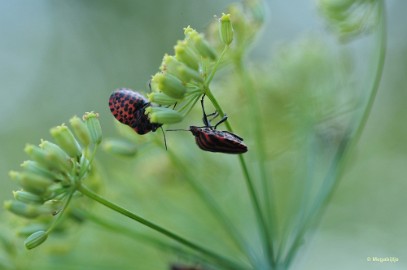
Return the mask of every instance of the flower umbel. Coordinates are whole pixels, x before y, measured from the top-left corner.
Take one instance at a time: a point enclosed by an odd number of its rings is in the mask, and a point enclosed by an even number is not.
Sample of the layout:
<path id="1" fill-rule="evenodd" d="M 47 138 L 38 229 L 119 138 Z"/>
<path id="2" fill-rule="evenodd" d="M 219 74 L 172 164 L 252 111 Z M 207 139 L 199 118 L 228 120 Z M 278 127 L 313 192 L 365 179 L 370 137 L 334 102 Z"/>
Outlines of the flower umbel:
<path id="1" fill-rule="evenodd" d="M 21 164 L 22 172 L 11 171 L 9 175 L 22 189 L 13 192 L 14 200 L 4 201 L 4 208 L 21 217 L 33 220 L 34 228 L 31 223 L 21 230 L 29 232 L 25 244 L 27 249 L 35 248 L 44 242 L 60 221 L 80 183 L 90 175 L 92 161 L 97 146 L 101 140 L 101 130 L 99 121 L 96 113 L 91 112 L 86 114 L 83 121 L 76 117 L 70 120 L 74 133 L 68 126 L 63 125 L 52 128 L 50 132 L 55 139 L 55 143 L 44 140 L 38 146 L 26 145 L 25 152 L 33 159 L 25 161 Z M 88 150 L 93 150 L 90 155 Z M 74 134 L 78 135 L 77 139 Z"/>

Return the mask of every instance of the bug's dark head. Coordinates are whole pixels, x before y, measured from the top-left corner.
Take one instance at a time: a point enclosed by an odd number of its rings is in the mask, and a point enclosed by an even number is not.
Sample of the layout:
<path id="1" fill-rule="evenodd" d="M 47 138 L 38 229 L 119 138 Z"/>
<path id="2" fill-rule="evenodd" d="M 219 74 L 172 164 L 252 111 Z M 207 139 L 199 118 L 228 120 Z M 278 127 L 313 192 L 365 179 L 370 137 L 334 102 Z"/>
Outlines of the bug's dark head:
<path id="1" fill-rule="evenodd" d="M 196 126 L 190 126 L 189 132 L 190 130 L 195 137 L 198 136 L 199 132 L 200 132 L 201 128 Z"/>

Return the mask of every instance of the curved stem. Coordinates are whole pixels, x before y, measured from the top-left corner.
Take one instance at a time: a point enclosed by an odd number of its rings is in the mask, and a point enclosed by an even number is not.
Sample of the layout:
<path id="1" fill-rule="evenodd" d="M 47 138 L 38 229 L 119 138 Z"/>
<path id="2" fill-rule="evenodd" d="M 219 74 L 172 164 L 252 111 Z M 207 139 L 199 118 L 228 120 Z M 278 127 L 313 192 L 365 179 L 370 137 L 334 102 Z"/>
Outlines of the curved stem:
<path id="1" fill-rule="evenodd" d="M 170 149 L 167 152 L 171 161 L 174 163 L 175 167 L 177 167 L 182 171 L 184 175 L 184 179 L 188 182 L 194 191 L 201 199 L 221 224 L 226 232 L 241 252 L 247 256 L 253 264 L 255 261 L 255 254 L 251 250 L 245 240 L 236 228 L 232 221 L 228 218 L 225 212 L 221 209 L 219 205 L 207 190 L 189 173 L 188 169 L 177 157 Z"/>
<path id="2" fill-rule="evenodd" d="M 75 191 L 70 191 L 70 192 L 67 199 L 65 201 L 61 211 L 58 213 L 58 217 L 56 219 L 50 226 L 47 230 L 46 233 L 49 234 L 61 221 L 64 213 L 68 207 L 71 200 L 73 196 L 74 192 Z"/>
<path id="3" fill-rule="evenodd" d="M 73 209 L 73 214 L 76 216 L 80 216 L 104 228 L 113 232 L 118 233 L 139 241 L 143 241 L 160 249 L 164 250 L 168 250 L 184 256 L 188 258 L 193 258 L 197 261 L 202 261 L 203 259 L 202 257 L 177 245 L 159 239 L 139 232 L 126 226 L 119 224 L 101 217 L 97 215 L 90 211 L 75 209 Z"/>
<path id="4" fill-rule="evenodd" d="M 249 173 L 246 162 L 242 154 L 238 156 L 239 158 L 239 162 L 242 169 L 251 200 L 252 201 L 258 224 L 267 255 L 271 269 L 274 265 L 274 260 L 272 255 L 273 253 L 273 249 L 271 244 L 269 240 L 270 238 L 269 232 L 267 228 L 267 224 L 263 214 L 261 210 L 260 203 L 252 180 Z M 208 87 L 205 91 L 206 95 L 210 100 L 221 118 L 225 115 L 222 109 L 216 99 Z M 228 120 L 224 123 L 226 127 L 229 132 L 234 132 Z"/>
<path id="5" fill-rule="evenodd" d="M 151 222 L 121 207 L 105 199 L 92 191 L 83 185 L 79 185 L 78 190 L 80 192 L 84 195 L 117 212 L 154 230 L 184 245 L 209 257 L 228 269 L 246 269 L 246 268 L 237 263 L 217 254 L 186 239 L 174 233 Z"/>
<path id="6" fill-rule="evenodd" d="M 226 45 L 221 53 L 222 54 L 218 57 L 217 61 L 212 68 L 212 70 L 210 74 L 206 80 L 205 83 L 205 85 L 209 85 L 213 78 L 216 72 L 218 67 L 227 51 L 229 48 L 230 47 Z"/>
<path id="7" fill-rule="evenodd" d="M 297 234 L 286 258 L 284 264 L 288 267 L 292 261 L 294 256 L 299 248 L 302 240 L 307 230 L 313 221 L 318 221 L 323 212 L 322 208 L 330 198 L 340 177 L 346 162 L 346 159 L 351 151 L 358 141 L 365 126 L 378 91 L 383 71 L 385 59 L 387 38 L 386 29 L 385 2 L 381 0 L 378 5 L 379 29 L 378 35 L 377 60 L 376 69 L 373 82 L 370 88 L 369 95 L 363 109 L 361 116 L 356 120 L 356 124 L 349 126 L 350 140 L 346 137 L 342 139 L 331 165 L 315 203 L 311 208 L 305 220 L 302 224 L 300 231 Z"/>
<path id="8" fill-rule="evenodd" d="M 249 76 L 248 72 L 245 70 L 242 57 L 237 57 L 235 61 L 235 66 L 238 76 L 241 80 L 243 90 L 246 90 L 246 94 L 250 108 L 249 112 L 250 116 L 250 119 L 253 119 L 252 124 L 257 157 L 259 170 L 263 193 L 264 203 L 264 215 L 272 238 L 268 239 L 272 244 L 275 237 L 276 218 L 275 216 L 276 212 L 275 205 L 271 199 L 270 194 L 272 194 L 272 186 L 270 185 L 272 177 L 267 172 L 265 163 L 266 161 L 265 142 L 264 133 L 261 126 L 262 120 L 260 122 L 261 116 L 260 106 L 255 94 L 247 92 L 250 89 L 254 89 L 253 82 Z M 274 262 L 275 259 L 275 254 L 268 254 Z"/>

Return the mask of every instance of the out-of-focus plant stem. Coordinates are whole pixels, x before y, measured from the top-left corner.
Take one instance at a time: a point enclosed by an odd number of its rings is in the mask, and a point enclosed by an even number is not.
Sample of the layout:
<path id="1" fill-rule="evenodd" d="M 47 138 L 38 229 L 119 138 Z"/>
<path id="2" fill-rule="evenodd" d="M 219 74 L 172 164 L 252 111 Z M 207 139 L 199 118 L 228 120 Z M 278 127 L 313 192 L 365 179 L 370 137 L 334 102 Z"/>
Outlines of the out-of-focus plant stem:
<path id="1" fill-rule="evenodd" d="M 167 152 L 170 159 L 179 170 L 183 172 L 184 179 L 188 182 L 194 191 L 202 200 L 224 228 L 224 229 L 242 253 L 246 255 L 250 259 L 253 264 L 257 260 L 255 254 L 251 251 L 249 246 L 238 231 L 235 226 L 230 220 L 225 212 L 221 209 L 219 205 L 211 195 L 202 185 L 198 180 L 189 173 L 187 166 L 184 165 L 173 152 L 169 149 Z"/>
<path id="2" fill-rule="evenodd" d="M 249 194 L 253 204 L 263 242 L 266 252 L 269 256 L 266 257 L 270 260 L 269 263 L 272 270 L 273 266 L 273 256 L 271 256 L 272 252 L 272 246 L 269 240 L 270 239 L 270 235 L 267 227 L 267 223 L 265 218 L 261 209 L 260 202 L 255 189 L 253 181 L 251 177 L 245 160 L 242 154 L 238 155 L 240 165 L 242 169 L 245 180 L 248 188 Z M 212 103 L 221 118 L 225 115 L 222 109 L 214 96 L 208 87 L 205 92 L 207 96 Z M 226 121 L 225 125 L 228 131 L 233 133 L 233 129 L 228 121 Z"/>
<path id="3" fill-rule="evenodd" d="M 246 269 L 248 268 L 241 265 L 210 250 L 192 242 L 172 232 L 133 213 L 108 200 L 105 199 L 92 191 L 82 184 L 78 186 L 78 191 L 82 193 L 82 194 L 119 213 L 150 228 L 176 241 L 181 244 L 194 250 L 208 257 L 215 261 L 220 265 L 228 269 Z"/>
<path id="4" fill-rule="evenodd" d="M 283 263 L 287 269 L 288 268 L 299 248 L 307 230 L 313 222 L 317 222 L 322 214 L 324 207 L 331 197 L 346 164 L 347 158 L 359 139 L 365 126 L 371 111 L 381 80 L 385 61 L 387 37 L 386 28 L 386 10 L 384 1 L 380 0 L 378 4 L 378 22 L 377 43 L 376 54 L 377 58 L 376 67 L 372 84 L 367 92 L 367 96 L 362 96 L 363 101 L 362 104 L 363 109 L 361 115 L 354 120 L 349 126 L 348 133 L 342 139 L 331 165 L 317 198 L 301 225 L 299 230 L 294 239 L 295 239 Z"/>

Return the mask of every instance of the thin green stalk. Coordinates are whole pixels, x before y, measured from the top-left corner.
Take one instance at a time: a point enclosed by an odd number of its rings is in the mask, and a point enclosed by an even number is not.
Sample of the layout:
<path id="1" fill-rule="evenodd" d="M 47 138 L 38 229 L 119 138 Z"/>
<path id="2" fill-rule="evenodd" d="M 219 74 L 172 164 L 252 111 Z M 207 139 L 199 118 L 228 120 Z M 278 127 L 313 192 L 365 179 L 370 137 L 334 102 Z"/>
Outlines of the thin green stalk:
<path id="1" fill-rule="evenodd" d="M 228 269 L 248 269 L 229 259 L 217 254 L 186 239 L 141 217 L 111 202 L 105 199 L 92 191 L 82 184 L 78 186 L 78 191 L 84 195 L 117 212 L 154 230 L 184 245 L 211 258 L 220 264 Z"/>
<path id="2" fill-rule="evenodd" d="M 257 158 L 262 186 L 265 209 L 264 216 L 269 219 L 266 221 L 270 230 L 271 237 L 269 240 L 272 244 L 275 237 L 275 228 L 277 224 L 275 224 L 276 219 L 275 214 L 276 213 L 275 206 L 271 199 L 270 194 L 272 194 L 272 186 L 270 185 L 272 177 L 267 174 L 265 163 L 266 161 L 265 142 L 264 133 L 261 126 L 261 114 L 260 107 L 257 97 L 252 93 L 247 93 L 248 89 L 254 89 L 253 82 L 249 76 L 249 73 L 245 70 L 242 57 L 238 57 L 235 62 L 235 66 L 239 78 L 241 78 L 243 89 L 248 99 L 250 110 L 249 109 L 250 119 L 253 119 L 252 124 L 252 128 L 253 132 Z M 275 254 L 270 254 L 274 261 Z"/>
<path id="3" fill-rule="evenodd" d="M 210 75 L 208 77 L 205 82 L 205 85 L 208 86 L 212 80 L 218 68 L 218 67 L 222 60 L 229 48 L 230 47 L 226 45 L 217 60 L 217 61 L 212 68 Z"/>
<path id="4" fill-rule="evenodd" d="M 375 98 L 377 94 L 382 76 L 385 60 L 387 36 L 386 31 L 385 2 L 382 0 L 378 4 L 379 20 L 377 56 L 378 55 L 374 79 L 370 88 L 369 94 L 360 118 L 353 123 L 349 128 L 350 130 L 348 134 L 352 134 L 352 131 L 355 130 L 350 139 L 347 137 L 343 138 L 339 146 L 328 173 L 320 192 L 319 199 L 315 202 L 301 228 L 302 228 L 297 235 L 284 263 L 288 267 L 292 261 L 308 228 L 313 221 L 318 221 L 323 212 L 322 208 L 329 200 L 332 195 L 335 188 L 346 164 L 347 158 L 359 139 L 369 117 Z M 356 127 L 355 129 L 351 128 Z"/>
<path id="5" fill-rule="evenodd" d="M 249 260 L 253 263 L 256 261 L 255 254 L 252 253 L 249 246 L 238 231 L 234 225 L 227 216 L 225 212 L 221 209 L 219 205 L 206 189 L 197 181 L 195 177 L 191 176 L 187 168 L 170 149 L 167 152 L 171 161 L 174 163 L 175 167 L 177 167 L 184 173 L 184 177 L 193 189 L 195 193 L 199 196 L 206 205 L 211 212 L 221 224 L 226 232 L 242 253 L 249 257 Z"/>
<path id="6" fill-rule="evenodd" d="M 203 261 L 204 259 L 196 254 L 186 250 L 178 246 L 151 236 L 144 234 L 122 225 L 111 221 L 94 214 L 93 212 L 84 210 L 74 209 L 74 214 L 81 216 L 104 228 L 116 233 L 129 237 L 138 241 L 143 241 L 160 249 L 170 250 L 177 253 L 189 258 L 193 257 L 197 261 Z"/>
<path id="7" fill-rule="evenodd" d="M 67 209 L 72 198 L 74 193 L 75 192 L 71 191 L 70 192 L 68 196 L 65 201 L 61 211 L 58 213 L 58 217 L 56 219 L 50 226 L 47 230 L 46 233 L 49 234 L 62 220 L 63 215 L 66 210 Z"/>
<path id="8" fill-rule="evenodd" d="M 273 248 L 269 240 L 270 238 L 269 232 L 267 228 L 267 224 L 265 219 L 261 210 L 260 203 L 255 190 L 254 185 L 249 173 L 244 157 L 240 153 L 239 160 L 244 176 L 253 205 L 258 222 L 258 224 L 267 255 L 267 259 L 269 260 L 270 266 L 272 269 L 274 267 Z M 207 97 L 209 98 L 218 113 L 222 117 L 225 115 L 222 109 L 216 99 L 208 87 L 205 92 Z M 234 132 L 229 122 L 226 120 L 225 125 L 229 132 Z"/>

